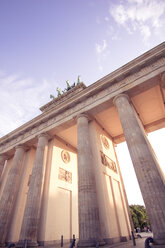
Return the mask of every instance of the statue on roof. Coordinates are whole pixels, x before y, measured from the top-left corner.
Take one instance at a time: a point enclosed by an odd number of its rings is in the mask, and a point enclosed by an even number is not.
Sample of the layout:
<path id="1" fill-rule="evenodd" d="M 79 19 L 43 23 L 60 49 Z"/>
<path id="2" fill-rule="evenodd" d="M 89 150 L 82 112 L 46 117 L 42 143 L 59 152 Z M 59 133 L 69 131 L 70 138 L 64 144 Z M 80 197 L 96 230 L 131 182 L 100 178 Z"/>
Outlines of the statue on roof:
<path id="1" fill-rule="evenodd" d="M 57 86 L 56 90 L 58 94 L 57 96 L 58 98 L 61 94 L 62 95 L 61 89 L 58 87 Z"/>
<path id="2" fill-rule="evenodd" d="M 50 95 L 50 99 L 55 99 L 55 96 L 51 94 Z"/>
<path id="3" fill-rule="evenodd" d="M 75 81 L 71 86 L 71 88 L 74 88 L 76 84 Z"/>
<path id="4" fill-rule="evenodd" d="M 79 74 L 77 81 L 77 85 L 81 83 L 80 75 Z"/>
<path id="5" fill-rule="evenodd" d="M 74 82 L 71 86 L 68 79 L 66 82 L 67 83 L 67 87 L 66 91 L 68 91 L 73 88 L 75 87 L 76 83 Z"/>
<path id="6" fill-rule="evenodd" d="M 58 86 L 56 89 L 57 93 L 57 97 L 61 96 L 62 94 L 68 91 L 73 88 L 77 85 L 81 83 L 80 75 L 78 75 L 77 82 L 77 83 L 74 82 L 71 86 L 69 80 L 66 81 L 67 86 L 62 92 L 61 90 Z M 51 99 L 55 99 L 56 97 L 55 96 L 51 94 L 50 97 Z"/>
<path id="7" fill-rule="evenodd" d="M 68 79 L 66 82 L 67 86 L 66 91 L 68 91 L 72 88 L 71 87 Z"/>

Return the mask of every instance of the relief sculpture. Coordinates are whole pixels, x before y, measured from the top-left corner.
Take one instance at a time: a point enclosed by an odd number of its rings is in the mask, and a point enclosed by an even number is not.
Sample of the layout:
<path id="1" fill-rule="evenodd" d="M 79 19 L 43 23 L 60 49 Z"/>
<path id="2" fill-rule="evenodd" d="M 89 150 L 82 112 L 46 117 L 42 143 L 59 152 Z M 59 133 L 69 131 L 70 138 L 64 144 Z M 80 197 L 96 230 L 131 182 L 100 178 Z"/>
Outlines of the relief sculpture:
<path id="1" fill-rule="evenodd" d="M 59 168 L 59 170 L 58 179 L 59 179 L 66 182 L 71 183 L 72 183 L 72 173 L 61 168 Z"/>
<path id="2" fill-rule="evenodd" d="M 61 152 L 61 157 L 64 163 L 69 163 L 70 161 L 70 156 L 68 152 L 64 150 Z"/>
<path id="3" fill-rule="evenodd" d="M 107 150 L 110 148 L 109 145 L 109 143 L 107 139 L 104 135 L 101 135 L 101 139 L 104 146 Z"/>
<path id="4" fill-rule="evenodd" d="M 107 156 L 101 151 L 100 150 L 101 156 L 101 160 L 103 165 L 104 165 L 115 172 L 116 174 L 117 172 L 117 170 L 116 163 Z"/>

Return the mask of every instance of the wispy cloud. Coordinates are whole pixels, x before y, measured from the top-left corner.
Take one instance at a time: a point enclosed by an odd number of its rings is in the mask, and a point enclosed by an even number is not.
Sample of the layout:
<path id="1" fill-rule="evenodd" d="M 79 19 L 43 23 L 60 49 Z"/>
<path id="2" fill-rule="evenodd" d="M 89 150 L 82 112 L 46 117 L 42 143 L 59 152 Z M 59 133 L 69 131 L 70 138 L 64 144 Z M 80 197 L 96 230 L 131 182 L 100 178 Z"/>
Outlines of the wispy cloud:
<path id="1" fill-rule="evenodd" d="M 95 45 L 95 49 L 97 58 L 98 66 L 100 71 L 103 72 L 103 62 L 109 53 L 107 41 L 105 39 L 100 43 L 96 43 Z"/>
<path id="2" fill-rule="evenodd" d="M 121 2 L 118 4 L 111 5 L 109 11 L 111 15 L 116 22 L 117 24 L 122 26 L 126 29 L 129 34 L 131 34 L 138 30 L 143 38 L 143 41 L 146 43 L 149 39 L 151 35 L 152 32 L 157 33 L 158 33 L 158 29 L 160 29 L 164 27 L 165 21 L 165 4 L 164 0 L 126 0 L 128 1 Z"/>
<path id="3" fill-rule="evenodd" d="M 107 15 L 105 18 L 106 23 L 107 22 L 109 21 L 109 17 Z"/>
<path id="4" fill-rule="evenodd" d="M 49 101 L 49 94 L 52 93 L 52 89 L 55 88 L 54 85 L 46 80 L 42 80 L 41 82 L 37 82 L 31 78 L 23 78 L 19 75 L 8 75 L 1 71 L 0 74 L 0 107 L 1 105 L 0 114 L 0 120 L 1 118 L 0 127 L 0 137 L 6 134 L 21 125 L 30 120 L 39 114 L 40 114 L 39 107 Z"/>
<path id="5" fill-rule="evenodd" d="M 99 54 L 101 54 L 106 50 L 107 46 L 107 41 L 105 40 L 104 39 L 102 44 L 100 44 L 96 43 L 96 52 Z"/>
<path id="6" fill-rule="evenodd" d="M 111 40 L 120 40 L 121 39 L 120 36 L 119 30 L 113 29 L 115 28 L 111 25 L 109 25 L 106 31 L 106 34 L 109 35 L 107 36 L 111 38 Z"/>

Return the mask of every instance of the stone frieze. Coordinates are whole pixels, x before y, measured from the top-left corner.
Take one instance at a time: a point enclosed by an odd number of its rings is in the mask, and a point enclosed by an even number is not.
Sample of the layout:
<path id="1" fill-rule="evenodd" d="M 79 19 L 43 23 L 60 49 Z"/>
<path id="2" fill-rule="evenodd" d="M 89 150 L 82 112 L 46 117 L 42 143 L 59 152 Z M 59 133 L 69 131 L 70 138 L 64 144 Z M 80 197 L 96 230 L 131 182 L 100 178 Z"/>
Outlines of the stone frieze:
<path id="1" fill-rule="evenodd" d="M 117 170 L 116 163 L 101 151 L 100 150 L 101 156 L 101 160 L 102 164 L 112 170 L 116 173 L 117 173 Z"/>
<path id="2" fill-rule="evenodd" d="M 52 111 L 46 111 L 37 117 L 17 129 L 9 134 L 5 136 L 0 139 L 0 154 L 6 152 L 14 147 L 20 143 L 23 143 L 33 138 L 43 131 L 48 131 L 52 129 L 52 126 L 57 126 L 69 120 L 73 119 L 78 113 L 89 110 L 107 100 L 113 98 L 117 94 L 122 93 L 122 90 L 125 90 L 124 86 L 130 88 L 138 84 L 138 80 L 149 74 L 154 71 L 158 70 L 163 72 L 165 65 L 165 57 L 161 57 L 149 64 L 142 67 L 138 66 L 138 71 L 136 71 L 130 75 L 127 71 L 127 76 L 120 80 L 116 77 L 117 78 L 111 78 L 111 74 L 109 74 L 109 82 L 106 82 L 106 87 L 96 91 L 97 82 L 94 84 L 89 87 L 85 88 L 77 94 L 72 97 L 73 98 L 66 99 L 66 103 L 63 98 L 62 103 L 57 106 L 58 107 L 50 110 Z M 101 80 L 99 80 L 98 83 L 102 85 Z M 104 84 L 104 78 L 103 81 Z"/>

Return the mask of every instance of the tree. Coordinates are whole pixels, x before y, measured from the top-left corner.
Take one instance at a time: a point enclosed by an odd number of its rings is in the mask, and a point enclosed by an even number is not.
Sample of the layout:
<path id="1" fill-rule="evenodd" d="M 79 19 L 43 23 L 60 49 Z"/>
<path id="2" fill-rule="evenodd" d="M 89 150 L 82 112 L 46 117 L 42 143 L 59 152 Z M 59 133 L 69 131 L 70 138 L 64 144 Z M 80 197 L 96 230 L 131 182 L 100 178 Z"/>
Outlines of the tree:
<path id="1" fill-rule="evenodd" d="M 149 219 L 147 214 L 146 209 L 144 206 L 140 205 L 130 205 L 130 207 L 129 205 L 132 217 L 133 223 L 135 228 L 140 227 L 141 230 L 145 229 L 143 228 L 149 226 Z"/>

